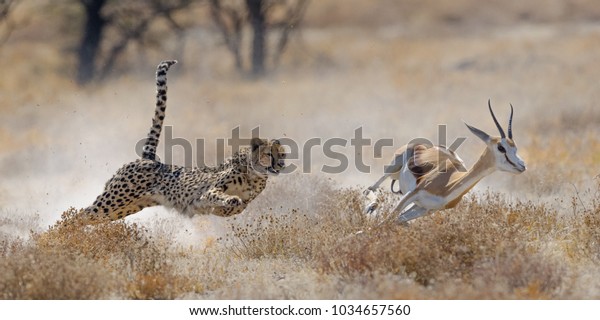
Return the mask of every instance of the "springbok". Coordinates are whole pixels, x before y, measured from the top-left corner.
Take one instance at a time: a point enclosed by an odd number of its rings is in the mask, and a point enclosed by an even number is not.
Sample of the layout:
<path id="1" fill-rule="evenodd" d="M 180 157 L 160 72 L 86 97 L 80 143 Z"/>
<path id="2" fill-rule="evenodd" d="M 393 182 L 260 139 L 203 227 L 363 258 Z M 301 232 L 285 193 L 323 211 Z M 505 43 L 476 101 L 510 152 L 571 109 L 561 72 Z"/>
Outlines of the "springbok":
<path id="1" fill-rule="evenodd" d="M 479 129 L 465 123 L 469 130 L 486 144 L 486 148 L 471 169 L 466 169 L 462 159 L 451 150 L 443 146 L 430 146 L 422 144 L 413 144 L 407 145 L 397 150 L 390 165 L 386 167 L 385 174 L 373 185 L 366 190 L 366 194 L 377 189 L 381 183 L 388 178 L 392 178 L 391 188 L 393 193 L 403 193 L 403 197 L 392 213 L 394 215 L 398 214 L 397 223 L 404 223 L 435 211 L 451 208 L 456 206 L 464 195 L 483 178 L 498 170 L 518 174 L 526 170 L 525 162 L 517 155 L 517 146 L 513 140 L 512 127 L 513 108 L 511 103 L 511 111 L 508 126 L 508 138 L 497 120 L 493 112 L 490 101 L 488 100 L 489 110 L 501 137 L 491 136 Z M 367 213 L 372 213 L 378 206 L 376 199 L 368 205 L 366 209 Z M 394 184 L 397 179 L 399 183 L 399 190 L 394 192 Z"/>

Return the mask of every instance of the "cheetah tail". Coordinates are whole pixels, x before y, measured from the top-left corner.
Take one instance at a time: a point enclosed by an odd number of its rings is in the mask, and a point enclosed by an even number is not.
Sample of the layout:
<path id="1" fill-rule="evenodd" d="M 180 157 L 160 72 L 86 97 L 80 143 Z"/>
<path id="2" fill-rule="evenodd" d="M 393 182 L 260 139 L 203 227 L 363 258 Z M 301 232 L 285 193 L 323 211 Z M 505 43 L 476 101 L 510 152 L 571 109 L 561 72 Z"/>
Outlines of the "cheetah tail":
<path id="1" fill-rule="evenodd" d="M 157 87 L 155 115 L 152 121 L 152 126 L 148 134 L 146 142 L 143 148 L 142 159 L 156 160 L 156 152 L 165 116 L 167 96 L 167 72 L 171 66 L 178 62 L 175 60 L 167 60 L 159 63 L 156 72 L 156 83 Z"/>

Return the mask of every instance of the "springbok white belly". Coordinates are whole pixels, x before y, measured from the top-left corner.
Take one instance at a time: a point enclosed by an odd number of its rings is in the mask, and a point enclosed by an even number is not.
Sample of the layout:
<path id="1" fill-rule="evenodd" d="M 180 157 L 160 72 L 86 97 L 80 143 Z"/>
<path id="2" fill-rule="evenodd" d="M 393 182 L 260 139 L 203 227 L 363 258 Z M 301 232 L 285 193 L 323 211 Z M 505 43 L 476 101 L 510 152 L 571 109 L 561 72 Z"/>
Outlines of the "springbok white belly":
<path id="1" fill-rule="evenodd" d="M 403 194 L 407 194 L 408 192 L 413 190 L 415 189 L 417 185 L 417 181 L 413 174 L 408 167 L 408 165 L 404 165 L 401 170 L 399 178 L 399 182 L 400 190 L 401 190 Z"/>
<path id="2" fill-rule="evenodd" d="M 424 208 L 428 210 L 437 210 L 444 209 L 448 201 L 447 197 L 444 197 L 437 195 L 432 194 L 424 190 L 418 191 L 418 193 L 416 198 L 414 202 L 417 206 Z"/>

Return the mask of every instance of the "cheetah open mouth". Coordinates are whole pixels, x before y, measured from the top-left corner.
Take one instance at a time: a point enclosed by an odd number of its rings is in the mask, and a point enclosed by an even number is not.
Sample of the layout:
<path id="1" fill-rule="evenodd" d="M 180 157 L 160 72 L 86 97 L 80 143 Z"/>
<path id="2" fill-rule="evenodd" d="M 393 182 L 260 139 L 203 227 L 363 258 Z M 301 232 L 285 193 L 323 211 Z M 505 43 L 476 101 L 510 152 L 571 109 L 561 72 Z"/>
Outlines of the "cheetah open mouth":
<path id="1" fill-rule="evenodd" d="M 272 174 L 277 175 L 281 172 L 279 171 L 284 168 L 284 165 L 281 164 L 277 162 L 277 160 L 273 157 L 271 157 L 271 166 L 267 167 L 267 171 Z"/>
<path id="2" fill-rule="evenodd" d="M 278 175 L 280 172 L 280 170 L 276 169 L 272 168 L 274 167 L 269 167 L 268 166 L 267 171 L 275 175 Z"/>

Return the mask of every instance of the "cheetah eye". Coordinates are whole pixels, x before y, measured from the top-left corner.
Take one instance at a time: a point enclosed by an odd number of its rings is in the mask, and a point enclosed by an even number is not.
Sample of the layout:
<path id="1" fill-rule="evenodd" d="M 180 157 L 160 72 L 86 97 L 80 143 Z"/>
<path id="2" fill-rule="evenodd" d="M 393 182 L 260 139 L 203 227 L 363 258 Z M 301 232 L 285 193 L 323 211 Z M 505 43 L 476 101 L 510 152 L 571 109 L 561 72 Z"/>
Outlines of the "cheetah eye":
<path id="1" fill-rule="evenodd" d="M 506 153 L 506 149 L 500 144 L 498 144 L 497 149 L 502 153 Z"/>

